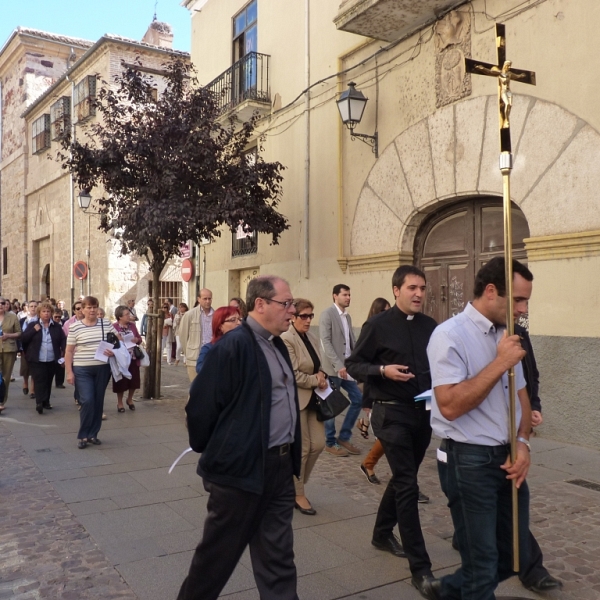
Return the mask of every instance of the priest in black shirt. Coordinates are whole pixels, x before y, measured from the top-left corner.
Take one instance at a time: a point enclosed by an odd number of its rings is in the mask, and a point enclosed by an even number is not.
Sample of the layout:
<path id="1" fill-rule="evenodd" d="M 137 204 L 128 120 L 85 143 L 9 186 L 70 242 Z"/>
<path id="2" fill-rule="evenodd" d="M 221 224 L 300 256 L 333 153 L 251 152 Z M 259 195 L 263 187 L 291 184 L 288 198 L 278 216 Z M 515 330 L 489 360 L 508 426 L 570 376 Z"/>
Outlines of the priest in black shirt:
<path id="1" fill-rule="evenodd" d="M 392 282 L 395 304 L 389 310 L 374 316 L 365 324 L 352 354 L 345 362 L 348 373 L 355 379 L 368 382 L 373 404 L 371 421 L 375 435 L 381 442 L 392 471 L 392 477 L 382 498 L 375 523 L 372 544 L 397 556 L 407 556 L 411 571 L 413 584 L 425 598 L 436 598 L 430 560 L 426 549 L 419 518 L 417 473 L 431 438 L 430 413 L 426 410 L 425 401 L 415 401 L 416 396 L 431 389 L 431 380 L 426 348 L 437 322 L 421 312 L 425 304 L 426 286 L 425 274 L 415 266 L 406 265 L 398 268 L 393 275 Z M 402 547 L 394 536 L 393 528 L 398 523 Z"/>

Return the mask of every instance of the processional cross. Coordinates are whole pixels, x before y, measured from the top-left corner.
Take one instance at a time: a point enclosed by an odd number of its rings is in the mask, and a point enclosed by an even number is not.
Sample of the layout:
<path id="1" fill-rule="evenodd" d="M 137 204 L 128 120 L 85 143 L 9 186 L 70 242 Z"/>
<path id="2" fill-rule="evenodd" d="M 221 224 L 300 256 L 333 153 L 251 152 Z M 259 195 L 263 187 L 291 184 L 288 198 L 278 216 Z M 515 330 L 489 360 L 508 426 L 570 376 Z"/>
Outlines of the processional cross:
<path id="1" fill-rule="evenodd" d="M 498 82 L 499 129 L 500 135 L 500 154 L 499 167 L 503 177 L 504 250 L 507 306 L 506 323 L 508 335 L 514 335 L 513 308 L 512 231 L 510 185 L 510 176 L 512 168 L 512 153 L 510 131 L 510 114 L 512 106 L 512 94 L 510 88 L 511 81 L 515 81 L 536 85 L 535 72 L 512 68 L 512 62 L 506 59 L 505 24 L 496 24 L 497 65 L 466 58 L 464 62 L 468 73 L 497 77 Z M 511 461 L 515 462 L 517 457 L 516 424 L 516 400 L 514 368 L 510 368 L 508 374 L 509 388 Z M 513 569 L 519 572 L 518 515 L 518 490 L 513 479 L 512 494 L 513 548 Z"/>

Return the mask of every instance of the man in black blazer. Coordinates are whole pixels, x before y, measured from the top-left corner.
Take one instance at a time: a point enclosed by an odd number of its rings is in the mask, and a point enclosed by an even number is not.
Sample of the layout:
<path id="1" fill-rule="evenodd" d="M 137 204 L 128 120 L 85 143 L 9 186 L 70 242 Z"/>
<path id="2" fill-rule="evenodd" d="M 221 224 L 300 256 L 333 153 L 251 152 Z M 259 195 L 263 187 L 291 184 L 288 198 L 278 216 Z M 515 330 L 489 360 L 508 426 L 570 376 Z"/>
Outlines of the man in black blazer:
<path id="1" fill-rule="evenodd" d="M 279 336 L 287 330 L 295 310 L 289 285 L 279 277 L 261 276 L 250 281 L 247 293 L 248 317 L 242 324 L 219 339 L 207 353 L 203 368 L 192 383 L 189 402 L 186 408 L 190 445 L 194 451 L 202 454 L 197 469 L 209 494 L 203 537 L 195 552 L 188 575 L 179 592 L 178 600 L 215 600 L 227 582 L 245 548 L 249 546 L 255 580 L 262 600 L 297 600 L 292 527 L 295 493 L 292 475 L 300 475 L 301 433 L 296 385 L 293 369 L 286 346 Z"/>
<path id="2" fill-rule="evenodd" d="M 437 322 L 421 312 L 425 304 L 426 284 L 425 274 L 414 266 L 406 265 L 398 268 L 393 275 L 392 282 L 395 304 L 390 309 L 372 317 L 363 327 L 360 337 L 350 357 L 346 359 L 346 367 L 353 378 L 368 382 L 373 404 L 371 421 L 375 435 L 381 441 L 392 472 L 392 477 L 383 495 L 377 515 L 372 540 L 373 546 L 401 557 L 406 556 L 412 575 L 412 583 L 425 598 L 433 598 L 431 562 L 426 549 L 419 518 L 417 473 L 431 438 L 430 414 L 424 401 L 415 401 L 416 396 L 431 389 L 431 378 L 426 349 Z M 402 544 L 401 546 L 392 532 L 397 522 Z"/>

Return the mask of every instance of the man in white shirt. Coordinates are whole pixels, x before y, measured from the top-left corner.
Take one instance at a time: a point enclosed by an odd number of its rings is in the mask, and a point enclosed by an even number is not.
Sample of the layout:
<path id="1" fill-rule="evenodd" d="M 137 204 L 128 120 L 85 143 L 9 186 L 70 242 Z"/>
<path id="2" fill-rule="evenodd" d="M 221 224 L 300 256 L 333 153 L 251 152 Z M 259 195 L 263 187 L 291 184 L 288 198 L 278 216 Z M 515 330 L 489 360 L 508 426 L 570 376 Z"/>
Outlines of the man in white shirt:
<path id="1" fill-rule="evenodd" d="M 335 418 L 325 422 L 326 442 L 326 451 L 336 456 L 360 455 L 360 450 L 350 442 L 353 428 L 362 407 L 362 394 L 356 381 L 348 375 L 345 365 L 345 360 L 350 356 L 355 345 L 355 338 L 352 328 L 352 320 L 346 309 L 349 307 L 351 298 L 349 287 L 343 284 L 337 284 L 333 289 L 333 296 L 334 304 L 323 312 L 320 317 L 319 329 L 323 354 L 322 358 L 323 368 L 334 385 L 345 390 L 348 394 L 351 403 L 348 409 L 337 439 L 336 440 Z"/>

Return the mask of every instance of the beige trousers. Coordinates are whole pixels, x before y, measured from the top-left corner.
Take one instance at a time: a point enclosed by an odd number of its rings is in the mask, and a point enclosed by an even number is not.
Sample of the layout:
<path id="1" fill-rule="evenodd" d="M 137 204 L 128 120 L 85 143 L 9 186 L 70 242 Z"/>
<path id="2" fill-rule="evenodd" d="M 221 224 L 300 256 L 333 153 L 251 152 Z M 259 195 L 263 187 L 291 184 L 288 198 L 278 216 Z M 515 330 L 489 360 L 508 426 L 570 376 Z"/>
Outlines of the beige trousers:
<path id="1" fill-rule="evenodd" d="M 9 387 L 13 369 L 16 358 L 16 352 L 2 352 L 0 355 L 0 372 L 4 379 L 5 385 L 5 389 L 4 398 L 0 398 L 0 403 L 5 404 L 7 400 Z"/>
<path id="2" fill-rule="evenodd" d="M 188 375 L 190 382 L 193 382 L 196 377 L 197 373 L 196 372 L 196 363 L 190 364 L 189 360 L 186 364 Z"/>
<path id="3" fill-rule="evenodd" d="M 325 447 L 325 434 L 324 423 L 317 420 L 315 411 L 305 409 L 300 411 L 300 423 L 302 439 L 301 462 L 301 470 L 299 479 L 294 477 L 296 496 L 305 496 L 304 484 L 308 482 L 309 477 L 319 456 Z"/>

